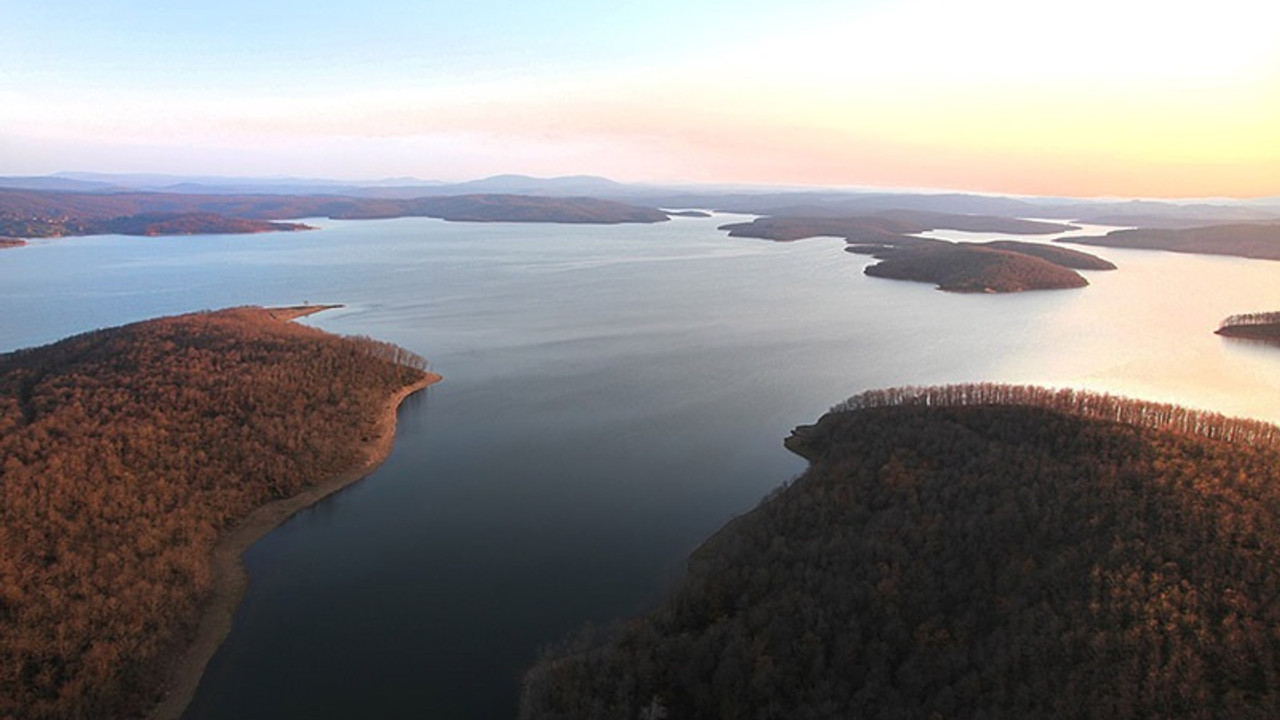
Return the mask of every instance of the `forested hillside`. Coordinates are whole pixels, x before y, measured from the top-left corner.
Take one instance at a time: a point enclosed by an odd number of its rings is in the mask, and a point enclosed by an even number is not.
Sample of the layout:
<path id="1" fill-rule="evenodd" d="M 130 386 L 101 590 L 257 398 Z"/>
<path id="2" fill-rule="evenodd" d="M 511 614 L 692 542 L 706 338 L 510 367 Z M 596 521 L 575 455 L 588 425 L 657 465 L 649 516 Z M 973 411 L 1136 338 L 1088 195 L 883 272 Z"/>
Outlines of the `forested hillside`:
<path id="1" fill-rule="evenodd" d="M 261 308 L 239 308 L 156 320 L 84 334 L 44 347 L 0 355 L 0 674 L 0 719 L 129 717 L 150 700 L 163 661 L 187 641 L 210 583 L 210 550 L 221 533 L 253 509 L 360 463 L 374 425 L 392 396 L 426 378 L 422 359 L 394 346 L 367 339 L 342 338 L 279 319 Z"/>
<path id="2" fill-rule="evenodd" d="M 1055 718 L 1275 718 L 1280 710 L 1280 429 L 1265 424 L 1079 392 L 996 386 L 957 386 L 878 392 L 844 402 L 815 425 L 798 429 L 787 445 L 812 461 L 808 472 L 715 535 L 693 555 L 686 578 L 662 609 L 595 638 L 585 633 L 551 650 L 526 676 L 521 715 L 524 720 L 562 718 Z"/>

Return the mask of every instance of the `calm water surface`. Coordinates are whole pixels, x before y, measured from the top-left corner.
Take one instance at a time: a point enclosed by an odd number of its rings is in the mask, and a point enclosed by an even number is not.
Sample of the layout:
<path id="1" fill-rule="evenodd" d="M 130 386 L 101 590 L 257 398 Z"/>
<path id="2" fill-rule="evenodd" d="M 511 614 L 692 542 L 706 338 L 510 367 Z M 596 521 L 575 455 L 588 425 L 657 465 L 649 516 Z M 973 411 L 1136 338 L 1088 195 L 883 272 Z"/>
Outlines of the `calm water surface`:
<path id="1" fill-rule="evenodd" d="M 321 220 L 315 233 L 154 239 L 111 236 L 50 241 L 0 253 L 0 351 L 49 342 L 72 333 L 172 313 L 242 304 L 345 303 L 347 307 L 308 319 L 324 329 L 388 339 L 429 357 L 446 380 L 402 407 L 395 452 L 375 475 L 293 518 L 246 553 L 252 586 L 186 717 L 190 720 L 269 718 L 511 718 L 519 675 L 539 647 L 583 623 L 638 613 L 658 600 L 698 541 L 804 467 L 780 445 L 792 425 L 813 421 L 833 403 L 870 387 L 966 381 L 1007 381 L 1079 386 L 1280 421 L 1280 349 L 1223 340 L 1211 333 L 1225 315 L 1280 308 L 1280 263 L 1108 249 L 1091 250 L 1122 266 L 1116 273 L 1089 273 L 1089 289 L 1004 296 L 954 295 L 860 274 L 868 258 L 846 254 L 835 239 L 785 244 L 726 238 L 714 226 L 737 218 L 723 216 L 647 226 L 464 225 L 423 219 L 347 222 Z"/>

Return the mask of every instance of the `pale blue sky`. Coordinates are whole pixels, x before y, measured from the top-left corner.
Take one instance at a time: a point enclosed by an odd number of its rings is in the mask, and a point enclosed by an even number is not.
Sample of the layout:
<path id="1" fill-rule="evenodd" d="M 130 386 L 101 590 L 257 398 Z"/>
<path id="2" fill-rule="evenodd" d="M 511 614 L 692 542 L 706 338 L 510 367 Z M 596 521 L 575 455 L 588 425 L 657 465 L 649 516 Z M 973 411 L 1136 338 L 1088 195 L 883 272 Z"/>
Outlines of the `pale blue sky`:
<path id="1" fill-rule="evenodd" d="M 506 172 L 546 175 L 592 173 L 628 180 L 867 185 L 1075 194 L 1216 195 L 1280 194 L 1280 3 L 1264 0 L 1171 3 L 1159 0 L 1074 0 L 1070 4 L 999 0 L 898 0 L 766 2 L 418 2 L 306 3 L 295 0 L 0 0 L 7 44 L 0 54 L 0 174 L 41 174 L 64 170 L 461 179 Z"/>
<path id="2" fill-rule="evenodd" d="M 700 2 L 597 2 L 562 0 L 543 2 L 478 1 L 445 3 L 386 0 L 357 3 L 318 3 L 293 0 L 166 1 L 124 0 L 7 0 L 1 4 L 10 41 L 1 61 L 17 70 L 5 73 L 5 85 L 43 81 L 69 90 L 91 85 L 162 89 L 199 83 L 218 88 L 332 88 L 334 83 L 367 83 L 382 86 L 452 83 L 472 75 L 538 75 L 643 65 L 659 57 L 664 61 L 738 42 L 740 35 L 755 43 L 765 33 L 803 26 L 815 15 L 837 7 L 846 14 L 856 3 Z"/>

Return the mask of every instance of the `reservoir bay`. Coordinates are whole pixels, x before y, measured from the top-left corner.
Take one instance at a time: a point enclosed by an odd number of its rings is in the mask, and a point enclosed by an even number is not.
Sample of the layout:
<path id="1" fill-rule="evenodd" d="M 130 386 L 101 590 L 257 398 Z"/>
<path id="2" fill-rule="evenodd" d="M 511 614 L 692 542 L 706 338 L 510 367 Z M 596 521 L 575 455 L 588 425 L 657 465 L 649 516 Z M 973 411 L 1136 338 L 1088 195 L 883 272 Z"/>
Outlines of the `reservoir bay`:
<path id="1" fill-rule="evenodd" d="M 344 303 L 346 307 L 306 318 L 323 329 L 393 341 L 429 358 L 444 382 L 405 402 L 392 457 L 371 477 L 299 514 L 255 545 L 244 557 L 252 581 L 229 638 L 212 661 L 186 718 L 513 718 L 520 672 L 539 648 L 588 621 L 600 623 L 642 611 L 660 598 L 695 545 L 805 467 L 780 442 L 795 424 L 814 422 L 831 404 L 870 387 L 988 381 L 1081 387 L 1280 422 L 1280 349 L 1213 336 L 1218 321 L 1232 313 L 1280 309 L 1280 263 L 1090 247 L 1120 270 L 1088 273 L 1088 289 L 994 296 L 946 294 L 927 285 L 865 277 L 866 257 L 847 254 L 837 239 L 785 243 L 726 238 L 715 226 L 745 218 L 724 215 L 651 225 L 593 226 L 452 223 L 416 218 L 369 221 L 307 220 L 322 229 L 300 234 L 149 238 L 109 236 L 44 240 L 0 254 L 0 351 L 46 343 L 77 332 L 168 314 L 246 304 Z M 947 231 L 950 239 L 987 238 Z"/>

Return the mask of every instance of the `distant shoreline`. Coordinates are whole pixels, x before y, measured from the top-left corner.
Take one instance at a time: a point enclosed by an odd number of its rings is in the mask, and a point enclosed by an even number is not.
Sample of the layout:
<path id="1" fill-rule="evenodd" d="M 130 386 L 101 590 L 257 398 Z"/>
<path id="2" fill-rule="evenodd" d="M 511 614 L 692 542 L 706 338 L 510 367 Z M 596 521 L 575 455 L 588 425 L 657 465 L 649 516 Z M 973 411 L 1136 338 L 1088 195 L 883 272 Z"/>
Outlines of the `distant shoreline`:
<path id="1" fill-rule="evenodd" d="M 0 236 L 35 238 L 103 235 L 160 236 L 218 235 L 313 230 L 313 226 L 285 220 L 320 217 L 344 220 L 426 217 L 458 222 L 497 222 L 587 224 L 656 223 L 669 221 L 672 216 L 653 207 L 597 198 L 507 194 L 472 194 L 402 198 L 384 198 L 325 195 L 220 194 L 202 195 L 168 192 L 127 192 L 93 193 L 52 190 L 28 190 L 0 187 Z"/>
<path id="2" fill-rule="evenodd" d="M 394 446 L 398 410 L 405 399 L 442 380 L 439 374 L 425 372 L 424 377 L 389 396 L 368 440 L 363 446 L 361 459 L 353 466 L 313 485 L 295 495 L 260 506 L 218 539 L 213 549 L 211 567 L 213 577 L 209 596 L 203 606 L 198 627 L 193 637 L 182 648 L 175 648 L 171 668 L 158 692 L 160 699 L 144 717 L 148 720 L 179 720 L 194 696 L 207 665 L 230 632 L 235 611 L 248 588 L 248 577 L 241 558 L 248 548 L 300 511 L 370 475 L 386 460 Z M 277 318 L 290 320 L 342 305 L 308 305 L 267 309 Z"/>
<path id="3" fill-rule="evenodd" d="M 1238 223 L 1178 229 L 1138 228 L 1114 230 L 1103 236 L 1082 237 L 1076 236 L 1061 238 L 1057 242 L 1107 247 L 1155 250 L 1201 255 L 1214 255 L 1280 261 L 1280 223 Z"/>

